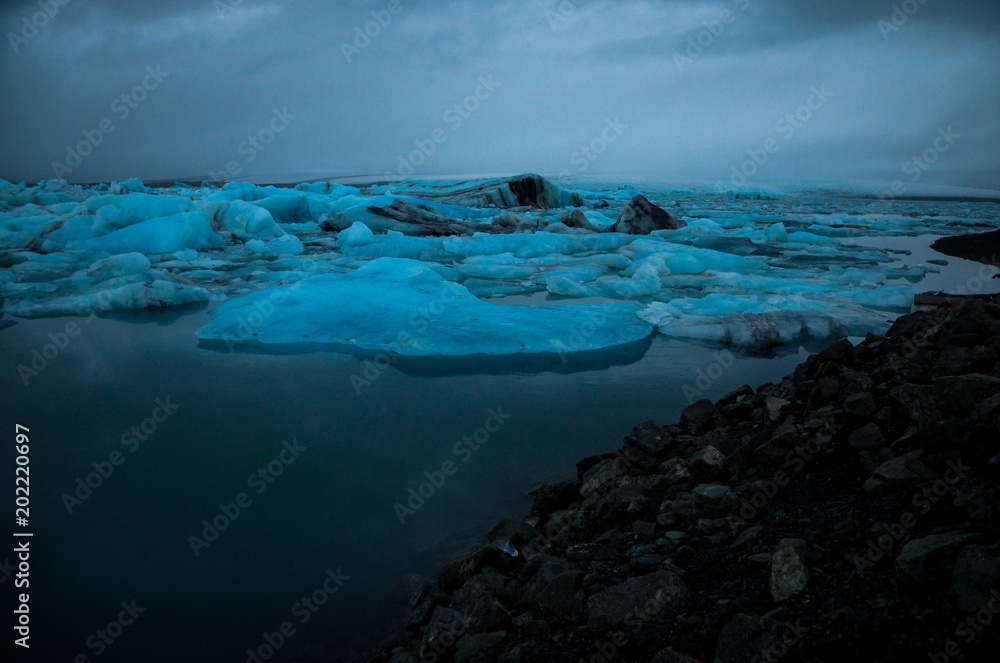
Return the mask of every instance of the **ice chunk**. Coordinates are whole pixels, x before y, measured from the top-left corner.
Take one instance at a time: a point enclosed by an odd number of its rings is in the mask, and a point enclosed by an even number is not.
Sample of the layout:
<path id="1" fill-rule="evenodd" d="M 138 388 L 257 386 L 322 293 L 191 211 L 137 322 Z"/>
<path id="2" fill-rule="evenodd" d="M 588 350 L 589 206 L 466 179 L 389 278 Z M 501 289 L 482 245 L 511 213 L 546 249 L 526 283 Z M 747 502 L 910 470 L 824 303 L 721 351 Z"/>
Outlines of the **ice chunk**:
<path id="1" fill-rule="evenodd" d="M 373 232 L 363 222 L 354 222 L 351 227 L 340 232 L 338 237 L 340 242 L 345 245 L 356 246 L 365 244 L 369 244 L 375 241 Z"/>
<path id="2" fill-rule="evenodd" d="M 266 243 L 260 240 L 252 240 L 246 243 L 246 247 L 251 251 L 261 254 L 262 257 L 269 258 L 276 258 L 284 256 L 293 256 L 302 254 L 304 251 L 304 247 L 301 241 L 295 235 L 284 235 Z"/>
<path id="3" fill-rule="evenodd" d="M 890 317 L 855 306 L 794 296 L 773 295 L 757 296 L 742 296 L 722 294 L 711 294 L 699 299 L 678 299 L 668 303 L 656 302 L 639 313 L 639 317 L 654 325 L 659 332 L 672 337 L 702 340 L 740 347 L 764 349 L 805 339 L 824 340 L 850 335 L 863 336 L 868 332 L 881 333 L 888 329 Z"/>
<path id="4" fill-rule="evenodd" d="M 763 264 L 745 257 L 708 249 L 699 248 L 658 240 L 642 238 L 632 242 L 628 250 L 635 255 L 633 269 L 638 269 L 643 263 L 652 261 L 661 273 L 686 274 L 696 274 L 709 270 L 737 272 L 755 272 L 763 268 Z"/>
<path id="5" fill-rule="evenodd" d="M 198 287 L 179 284 L 163 280 L 154 280 L 151 284 L 143 283 L 133 283 L 79 295 L 49 298 L 41 300 L 29 299 L 6 303 L 3 309 L 5 313 L 21 317 L 34 317 L 64 315 L 82 315 L 93 311 L 104 312 L 119 309 L 140 309 L 150 307 L 165 307 L 187 303 L 209 301 L 208 291 Z"/>
<path id="6" fill-rule="evenodd" d="M 221 239 L 212 229 L 204 213 L 194 212 L 147 220 L 115 231 L 107 235 L 87 240 L 80 240 L 69 242 L 66 248 L 88 250 L 96 252 L 101 251 L 113 254 L 137 252 L 145 254 L 171 253 L 187 248 L 195 249 L 200 251 L 220 247 L 222 243 Z"/>
<path id="7" fill-rule="evenodd" d="M 653 326 L 637 317 L 638 307 L 623 305 L 611 307 L 587 306 L 541 307 L 491 304 L 474 297 L 465 287 L 449 282 L 428 267 L 414 260 L 378 259 L 349 274 L 332 274 L 313 277 L 295 285 L 261 291 L 226 303 L 211 311 L 211 322 L 197 331 L 200 338 L 236 343 L 242 341 L 269 344 L 317 343 L 353 346 L 372 351 L 387 351 L 409 356 L 452 356 L 539 353 L 564 353 L 610 347 L 647 338 Z"/>
<path id="8" fill-rule="evenodd" d="M 286 234 L 277 224 L 269 211 L 264 207 L 258 205 L 237 200 L 221 204 L 215 214 L 219 227 L 232 233 L 242 239 L 249 239 L 253 238 L 265 240 L 273 239 Z"/>
<path id="9" fill-rule="evenodd" d="M 85 208 L 96 215 L 94 222 L 94 230 L 100 232 L 108 232 L 151 219 L 166 217 L 193 211 L 195 207 L 191 200 L 177 196 L 140 193 L 131 193 L 124 195 L 113 195 L 92 197 L 86 200 Z"/>
<path id="10" fill-rule="evenodd" d="M 87 273 L 88 277 L 101 281 L 117 276 L 148 273 L 151 265 L 149 259 L 141 253 L 128 253 L 113 256 L 109 258 L 97 261 L 88 268 Z"/>

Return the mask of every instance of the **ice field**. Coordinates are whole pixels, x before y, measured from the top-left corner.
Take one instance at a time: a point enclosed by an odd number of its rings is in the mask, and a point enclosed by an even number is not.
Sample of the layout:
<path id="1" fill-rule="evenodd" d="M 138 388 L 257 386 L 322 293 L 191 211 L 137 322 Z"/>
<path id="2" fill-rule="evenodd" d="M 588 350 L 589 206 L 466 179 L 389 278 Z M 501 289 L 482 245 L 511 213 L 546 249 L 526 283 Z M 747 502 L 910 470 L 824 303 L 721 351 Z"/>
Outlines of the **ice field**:
<path id="1" fill-rule="evenodd" d="M 211 322 L 197 332 L 202 339 L 259 346 L 317 343 L 418 356 L 500 355 L 594 350 L 632 342 L 653 334 L 758 350 L 808 339 L 819 340 L 884 332 L 895 317 L 909 310 L 924 281 L 942 268 L 879 245 L 877 238 L 968 233 L 996 227 L 996 204 L 878 200 L 814 193 L 719 192 L 598 185 L 577 191 L 531 175 L 514 178 L 447 182 L 411 181 L 360 188 L 318 181 L 289 188 L 233 182 L 221 186 L 150 188 L 138 180 L 89 187 L 48 180 L 32 187 L 0 180 L 0 291 L 4 326 L 23 318 L 171 306 L 193 302 L 226 302 L 211 311 Z M 645 196 L 654 206 L 637 207 L 636 195 Z"/>

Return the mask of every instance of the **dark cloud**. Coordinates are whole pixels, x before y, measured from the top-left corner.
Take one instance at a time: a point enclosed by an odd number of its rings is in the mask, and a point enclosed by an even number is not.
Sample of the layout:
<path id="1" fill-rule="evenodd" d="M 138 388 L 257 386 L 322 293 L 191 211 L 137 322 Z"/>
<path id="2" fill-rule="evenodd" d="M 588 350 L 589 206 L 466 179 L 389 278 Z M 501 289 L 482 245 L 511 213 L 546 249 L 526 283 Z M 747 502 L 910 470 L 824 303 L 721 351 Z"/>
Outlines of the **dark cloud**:
<path id="1" fill-rule="evenodd" d="M 999 2 L 842 1 L 817 4 L 784 0 L 529 0 L 511 4 L 469 0 L 399 1 L 400 13 L 386 15 L 387 0 L 283 3 L 270 0 L 179 0 L 169 3 L 71 0 L 15 53 L 10 38 L 39 7 L 38 2 L 6 3 L 0 11 L 4 39 L 0 78 L 7 104 L 1 129 L 0 177 L 31 180 L 53 176 L 53 166 L 107 117 L 115 127 L 67 177 L 72 180 L 120 179 L 135 175 L 151 180 L 203 176 L 236 161 L 243 179 L 393 172 L 437 128 L 447 137 L 413 174 L 418 175 L 522 171 L 676 179 L 721 179 L 818 85 L 828 84 L 837 93 L 802 126 L 760 174 L 759 179 L 887 179 L 943 125 L 953 125 L 968 137 L 927 174 L 928 181 L 1000 187 L 995 111 L 1000 94 Z M 579 149 L 599 137 L 605 122 L 616 119 L 629 127 L 594 160 L 579 159 Z M 295 118 L 263 149 L 248 151 L 243 143 L 266 127 L 274 112 L 286 109 Z M 170 73 L 122 118 L 119 100 L 143 83 L 148 66 Z M 920 8 L 893 32 L 881 30 L 878 21 L 892 21 L 893 5 Z M 474 98 L 481 78 L 492 75 L 500 86 L 481 99 Z M 392 20 L 373 37 L 358 37 L 378 16 Z M 724 8 L 733 12 L 725 24 L 718 21 Z"/>

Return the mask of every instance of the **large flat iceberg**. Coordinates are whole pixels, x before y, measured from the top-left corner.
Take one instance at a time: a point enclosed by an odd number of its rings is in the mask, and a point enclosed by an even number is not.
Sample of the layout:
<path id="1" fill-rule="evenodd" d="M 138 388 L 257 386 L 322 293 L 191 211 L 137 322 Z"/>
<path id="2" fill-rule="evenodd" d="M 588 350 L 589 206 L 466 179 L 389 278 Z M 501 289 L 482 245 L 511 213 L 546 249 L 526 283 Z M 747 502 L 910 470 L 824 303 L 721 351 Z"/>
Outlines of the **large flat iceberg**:
<path id="1" fill-rule="evenodd" d="M 299 343 L 344 345 L 372 351 L 386 351 L 405 356 L 505 355 L 537 353 L 565 353 L 606 348 L 645 339 L 652 332 L 652 325 L 636 316 L 641 307 L 617 303 L 609 306 L 577 305 L 545 307 L 493 304 L 476 298 L 465 287 L 448 281 L 421 262 L 407 259 L 384 258 L 371 261 L 352 273 L 319 275 L 292 285 L 261 291 L 223 304 L 210 313 L 211 322 L 197 331 L 199 338 L 230 343 L 295 344 Z"/>

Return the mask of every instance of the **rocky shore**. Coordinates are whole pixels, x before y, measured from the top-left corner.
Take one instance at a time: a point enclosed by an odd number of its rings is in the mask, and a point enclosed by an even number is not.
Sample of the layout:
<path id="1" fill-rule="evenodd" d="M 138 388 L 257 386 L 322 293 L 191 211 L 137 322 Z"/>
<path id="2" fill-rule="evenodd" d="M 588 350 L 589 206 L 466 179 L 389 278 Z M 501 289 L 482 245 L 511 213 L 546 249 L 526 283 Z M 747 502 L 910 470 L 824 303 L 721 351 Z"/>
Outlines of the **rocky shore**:
<path id="1" fill-rule="evenodd" d="M 998 265 L 998 255 L 1000 255 L 1000 230 L 982 233 L 950 236 L 941 238 L 932 244 L 933 249 L 943 254 L 968 260 L 978 261 L 985 264 Z"/>
<path id="2" fill-rule="evenodd" d="M 741 388 L 715 402 L 695 402 L 670 426 L 649 421 L 634 428 L 617 452 L 580 461 L 576 479 L 547 482 L 537 489 L 530 515 L 497 524 L 483 544 L 443 567 L 437 582 L 426 581 L 412 597 L 403 634 L 364 659 L 370 663 L 588 662 L 721 663 L 768 661 L 995 661 L 1000 636 L 1000 300 L 960 299 L 951 305 L 901 317 L 885 337 L 870 335 L 855 347 L 845 339 L 812 356 L 778 384 Z"/>

